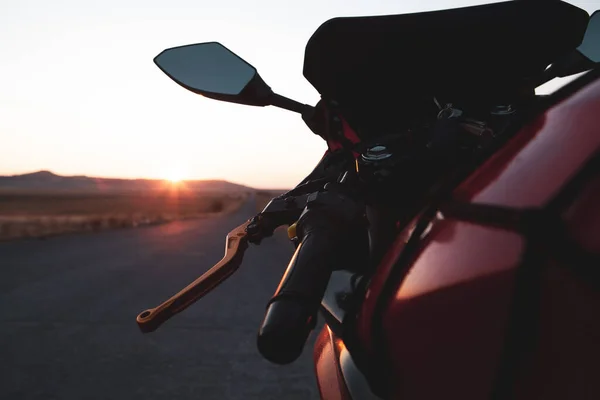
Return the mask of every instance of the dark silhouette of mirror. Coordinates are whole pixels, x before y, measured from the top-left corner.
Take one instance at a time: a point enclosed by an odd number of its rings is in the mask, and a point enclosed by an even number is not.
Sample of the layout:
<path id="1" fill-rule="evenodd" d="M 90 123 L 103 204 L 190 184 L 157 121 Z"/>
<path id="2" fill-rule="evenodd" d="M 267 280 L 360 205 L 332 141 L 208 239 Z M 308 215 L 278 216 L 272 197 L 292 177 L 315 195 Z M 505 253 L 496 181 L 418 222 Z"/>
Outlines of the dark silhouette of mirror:
<path id="1" fill-rule="evenodd" d="M 257 73 L 255 68 L 220 44 L 215 42 L 205 43 L 176 47 L 168 49 L 159 54 L 154 60 L 161 70 L 178 83 L 190 90 L 200 93 L 204 92 L 227 95 L 239 95 L 252 80 Z"/>
<path id="2" fill-rule="evenodd" d="M 595 11 L 592 15 L 589 20 L 586 32 L 583 40 L 581 44 L 578 48 L 579 52 L 591 61 L 595 63 L 600 63 L 600 11 Z"/>
<path id="3" fill-rule="evenodd" d="M 264 82 L 254 67 L 218 42 L 202 43 L 182 46 L 166 49 L 154 58 L 155 64 L 168 76 L 184 88 L 198 94 L 218 100 L 256 106 L 264 106 L 271 105 L 303 114 L 310 114 L 314 108 L 277 94 Z"/>
<path id="4" fill-rule="evenodd" d="M 545 70 L 536 85 L 539 86 L 557 77 L 566 77 L 596 68 L 600 62 L 600 11 L 595 11 L 588 20 L 588 25 L 581 43 L 579 47 L 570 53 L 552 63 L 550 67 Z"/>

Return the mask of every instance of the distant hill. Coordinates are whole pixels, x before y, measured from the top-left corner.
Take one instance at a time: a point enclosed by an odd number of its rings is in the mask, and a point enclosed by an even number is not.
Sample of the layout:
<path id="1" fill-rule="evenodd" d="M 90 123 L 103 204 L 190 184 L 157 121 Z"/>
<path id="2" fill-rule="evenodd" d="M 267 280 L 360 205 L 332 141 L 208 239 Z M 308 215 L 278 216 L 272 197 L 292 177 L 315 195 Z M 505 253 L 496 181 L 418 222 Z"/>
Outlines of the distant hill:
<path id="1" fill-rule="evenodd" d="M 32 173 L 10 176 L 0 176 L 0 189 L 34 190 L 51 191 L 104 192 L 123 192 L 157 190 L 163 190 L 171 185 L 168 181 L 145 179 L 123 179 L 99 178 L 84 176 L 61 176 L 48 171 L 40 171 Z M 182 182 L 180 186 L 194 191 L 213 192 L 239 192 L 253 190 L 249 187 L 221 180 L 192 180 Z"/>

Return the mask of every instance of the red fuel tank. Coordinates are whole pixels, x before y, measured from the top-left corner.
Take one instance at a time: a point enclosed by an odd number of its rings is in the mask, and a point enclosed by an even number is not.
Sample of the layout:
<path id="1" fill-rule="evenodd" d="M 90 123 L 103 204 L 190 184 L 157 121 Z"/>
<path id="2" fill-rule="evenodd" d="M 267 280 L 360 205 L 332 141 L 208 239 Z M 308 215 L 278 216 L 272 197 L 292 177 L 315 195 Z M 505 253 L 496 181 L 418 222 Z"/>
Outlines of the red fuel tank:
<path id="1" fill-rule="evenodd" d="M 398 399 L 458 398 L 463 399 L 503 398 L 522 399 L 600 399 L 600 382 L 597 378 L 600 355 L 600 279 L 600 91 L 600 80 L 596 79 L 551 107 L 528 124 L 454 191 L 454 199 L 460 207 L 441 211 L 409 250 L 406 245 L 415 223 L 410 224 L 399 236 L 373 277 L 358 319 L 359 334 L 373 359 L 379 362 L 389 398 Z"/>

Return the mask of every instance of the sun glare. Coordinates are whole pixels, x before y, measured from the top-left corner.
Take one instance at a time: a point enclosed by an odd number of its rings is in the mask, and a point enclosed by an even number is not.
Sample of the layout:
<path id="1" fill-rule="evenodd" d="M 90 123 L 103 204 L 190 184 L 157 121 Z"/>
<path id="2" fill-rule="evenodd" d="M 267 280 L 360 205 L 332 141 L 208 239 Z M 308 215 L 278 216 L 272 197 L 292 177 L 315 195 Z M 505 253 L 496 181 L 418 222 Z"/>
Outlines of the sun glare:
<path id="1" fill-rule="evenodd" d="M 171 170 L 164 174 L 164 180 L 165 180 L 173 184 L 181 183 L 185 178 L 184 174 L 180 171 L 175 170 Z"/>

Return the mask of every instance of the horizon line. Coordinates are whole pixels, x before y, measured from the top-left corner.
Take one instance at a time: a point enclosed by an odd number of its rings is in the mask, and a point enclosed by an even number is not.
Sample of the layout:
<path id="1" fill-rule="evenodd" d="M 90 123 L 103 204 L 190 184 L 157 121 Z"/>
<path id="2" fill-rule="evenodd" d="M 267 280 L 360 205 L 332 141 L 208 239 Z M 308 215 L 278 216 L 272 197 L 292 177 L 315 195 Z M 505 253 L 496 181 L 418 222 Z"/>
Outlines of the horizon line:
<path id="1" fill-rule="evenodd" d="M 164 178 L 138 177 L 106 176 L 95 176 L 83 174 L 74 174 L 72 175 L 60 174 L 48 169 L 42 169 L 38 170 L 9 174 L 7 175 L 0 173 L 0 178 L 3 177 L 7 178 L 24 176 L 25 175 L 32 175 L 42 173 L 47 173 L 58 177 L 71 178 L 82 177 L 92 179 L 106 179 L 125 180 L 134 181 L 138 180 L 155 181 L 168 182 L 171 180 Z M 250 186 L 246 184 L 233 181 L 223 178 L 191 178 L 189 179 L 182 179 L 178 182 L 204 182 L 215 181 L 224 182 L 240 186 L 248 187 L 250 189 L 273 190 L 281 190 L 286 191 L 291 189 L 289 188 L 265 187 L 259 186 L 261 187 Z"/>

